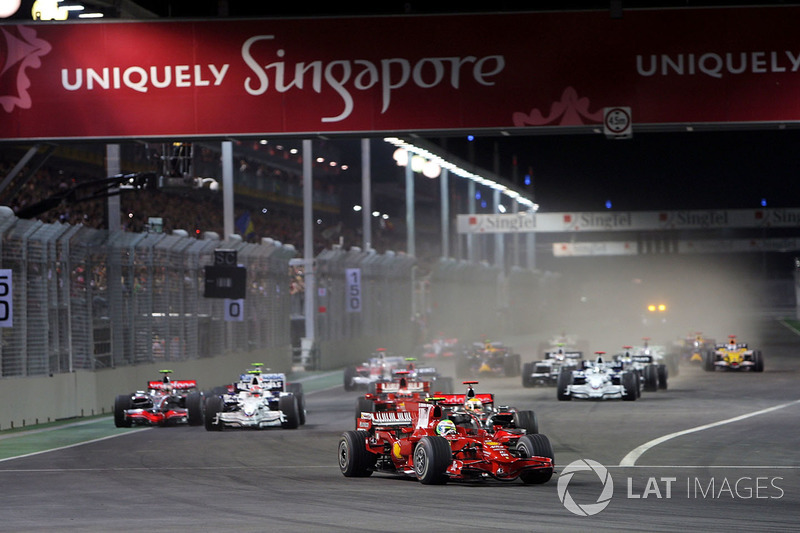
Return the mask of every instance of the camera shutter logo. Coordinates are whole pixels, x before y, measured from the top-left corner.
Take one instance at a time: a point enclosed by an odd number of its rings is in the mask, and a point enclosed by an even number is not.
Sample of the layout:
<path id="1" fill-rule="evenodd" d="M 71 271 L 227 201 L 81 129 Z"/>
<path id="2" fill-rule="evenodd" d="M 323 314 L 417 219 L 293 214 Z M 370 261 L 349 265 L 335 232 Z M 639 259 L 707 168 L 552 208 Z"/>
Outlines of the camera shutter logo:
<path id="1" fill-rule="evenodd" d="M 597 462 L 589 459 L 579 459 L 567 465 L 562 471 L 559 477 L 557 485 L 557 490 L 559 498 L 565 508 L 574 514 L 581 516 L 591 516 L 599 513 L 607 507 L 613 495 L 613 480 L 610 474 L 604 466 Z M 573 499 L 568 490 L 568 486 L 575 473 L 580 471 L 593 471 L 598 477 L 603 484 L 603 490 L 595 503 L 585 504 L 579 504 Z"/>

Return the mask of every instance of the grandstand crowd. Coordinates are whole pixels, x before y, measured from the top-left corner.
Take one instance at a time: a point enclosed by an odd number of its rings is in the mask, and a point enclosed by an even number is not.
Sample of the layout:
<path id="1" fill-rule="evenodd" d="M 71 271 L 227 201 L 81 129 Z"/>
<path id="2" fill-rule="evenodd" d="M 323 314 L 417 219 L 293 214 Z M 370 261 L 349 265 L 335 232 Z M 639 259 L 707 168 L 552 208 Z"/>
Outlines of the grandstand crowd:
<path id="1" fill-rule="evenodd" d="M 284 244 L 292 244 L 302 255 L 303 239 L 303 211 L 296 201 L 281 202 L 280 191 L 301 186 L 299 175 L 272 168 L 266 170 L 263 164 L 240 159 L 235 185 L 237 189 L 234 202 L 235 232 L 248 242 L 260 242 L 262 238 L 270 238 Z M 221 191 L 188 188 L 182 189 L 159 190 L 149 188 L 120 190 L 121 229 L 132 232 L 185 230 L 189 235 L 201 238 L 211 232 L 224 237 L 223 200 Z M 54 195 L 64 194 L 77 185 L 106 178 L 103 166 L 70 164 L 61 158 L 41 166 L 25 183 L 9 191 L 0 192 L 0 200 L 16 213 Z M 37 214 L 35 218 L 44 222 L 86 226 L 99 229 L 107 227 L 108 198 L 103 197 L 80 201 L 64 201 L 52 208 Z M 346 248 L 363 245 L 360 227 L 351 227 L 343 222 L 340 215 L 332 210 L 314 218 L 314 254 L 338 244 Z M 396 234 L 393 224 L 379 224 L 373 232 L 372 247 L 380 253 L 390 250 L 401 251 L 405 249 L 405 236 Z M 268 203 L 257 197 L 241 193 L 240 182 L 248 183 L 248 178 L 270 183 L 271 190 L 277 191 Z M 0 161 L 0 173 L 5 177 L 17 162 L 12 157 Z M 317 179 L 314 186 L 324 188 L 323 193 L 335 197 L 335 186 L 329 182 L 322 186 Z M 161 228 L 150 225 L 151 217 L 161 218 Z M 214 158 L 205 150 L 201 152 L 203 159 Z M 23 169 L 18 175 L 26 174 L 29 170 Z"/>

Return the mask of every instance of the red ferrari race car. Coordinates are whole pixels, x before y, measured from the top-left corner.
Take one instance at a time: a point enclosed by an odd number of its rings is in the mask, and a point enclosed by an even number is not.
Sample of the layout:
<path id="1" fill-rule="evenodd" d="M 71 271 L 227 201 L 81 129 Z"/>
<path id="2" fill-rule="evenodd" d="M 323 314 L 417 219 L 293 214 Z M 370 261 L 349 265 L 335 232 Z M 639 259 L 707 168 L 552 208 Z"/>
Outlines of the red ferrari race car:
<path id="1" fill-rule="evenodd" d="M 355 418 L 357 422 L 365 412 L 395 411 L 404 408 L 407 401 L 421 402 L 430 397 L 430 389 L 431 383 L 427 381 L 417 381 L 413 379 L 412 372 L 408 370 L 399 370 L 394 372 L 394 380 L 373 383 L 374 391 L 358 398 L 356 405 Z"/>
<path id="2" fill-rule="evenodd" d="M 521 480 L 527 484 L 540 484 L 551 480 L 554 468 L 554 456 L 551 444 L 544 434 L 523 435 L 500 430 L 493 434 L 485 429 L 458 425 L 448 417 L 440 404 L 442 398 L 430 398 L 423 402 L 407 401 L 404 410 L 364 413 L 358 422 L 358 429 L 344 432 L 338 444 L 338 459 L 341 472 L 345 477 L 366 477 L 378 472 L 415 477 L 424 484 L 441 484 L 451 480 L 469 480 L 492 479 L 503 481 Z"/>
<path id="3" fill-rule="evenodd" d="M 517 408 L 503 405 L 495 407 L 494 393 L 475 393 L 473 385 L 478 385 L 479 381 L 463 381 L 462 383 L 468 387 L 465 394 L 436 394 L 444 399 L 439 403 L 446 411 L 449 417 L 457 423 L 463 419 L 466 424 L 474 423 L 492 433 L 501 431 L 505 434 L 538 434 L 538 420 L 533 410 L 518 410 Z"/>
<path id="4" fill-rule="evenodd" d="M 171 425 L 187 423 L 191 425 L 201 425 L 203 421 L 203 394 L 196 390 L 197 384 L 195 380 L 171 380 L 169 376 L 172 370 L 161 370 L 162 380 L 148 381 L 147 390 L 117 396 L 114 405 L 114 421 L 116 427 L 130 427 L 134 425 Z"/>

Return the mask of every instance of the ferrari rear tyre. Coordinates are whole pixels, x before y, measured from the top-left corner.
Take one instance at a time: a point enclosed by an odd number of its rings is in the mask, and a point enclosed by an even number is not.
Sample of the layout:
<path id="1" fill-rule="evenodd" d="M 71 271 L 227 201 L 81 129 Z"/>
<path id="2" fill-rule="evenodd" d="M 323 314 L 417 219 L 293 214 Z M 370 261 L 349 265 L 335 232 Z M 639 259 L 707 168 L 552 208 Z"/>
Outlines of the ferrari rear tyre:
<path id="1" fill-rule="evenodd" d="M 279 408 L 286 420 L 281 424 L 284 429 L 296 429 L 300 424 L 300 417 L 297 397 L 292 394 L 291 395 L 281 396 L 279 399 Z"/>
<path id="2" fill-rule="evenodd" d="M 516 449 L 521 457 L 525 458 L 534 457 L 546 457 L 551 459 L 555 465 L 552 446 L 548 438 L 542 434 L 521 436 L 517 443 Z M 520 474 L 520 479 L 526 484 L 541 484 L 550 480 L 553 474 L 553 468 L 540 469 L 527 471 Z"/>
<path id="3" fill-rule="evenodd" d="M 204 398 L 202 392 L 195 391 L 188 394 L 186 398 L 186 406 L 188 417 L 188 424 L 192 426 L 202 425 L 204 423 L 203 414 L 203 402 Z"/>
<path id="4" fill-rule="evenodd" d="M 369 477 L 372 473 L 376 458 L 366 447 L 367 432 L 350 430 L 343 433 L 340 439 L 338 447 L 338 461 L 340 470 L 345 477 Z"/>
<path id="5" fill-rule="evenodd" d="M 375 403 L 371 400 L 361 395 L 357 400 L 355 412 L 355 417 L 356 423 L 360 418 L 362 412 L 369 412 L 371 413 L 375 411 Z"/>
<path id="6" fill-rule="evenodd" d="M 222 431 L 224 428 L 224 423 L 217 418 L 217 414 L 223 412 L 224 408 L 224 400 L 219 396 L 211 396 L 206 398 L 204 418 L 206 431 Z"/>
<path id="7" fill-rule="evenodd" d="M 118 395 L 115 400 L 114 407 L 114 421 L 116 427 L 132 427 L 132 422 L 126 418 L 125 413 L 126 410 L 131 408 L 132 403 L 131 399 L 131 395 Z"/>
<path id="8" fill-rule="evenodd" d="M 424 484 L 443 484 L 447 482 L 446 470 L 452 464 L 452 451 L 449 443 L 444 437 L 436 436 L 423 436 L 415 448 L 413 454 L 414 471 L 418 480 Z"/>
<path id="9" fill-rule="evenodd" d="M 538 420 L 534 411 L 530 410 L 522 410 L 514 412 L 514 423 L 517 428 L 525 429 L 527 434 L 538 434 Z"/>
<path id="10" fill-rule="evenodd" d="M 572 399 L 571 395 L 567 393 L 567 389 L 572 383 L 573 379 L 571 370 L 561 370 L 558 375 L 557 384 L 557 399 L 561 401 L 569 401 Z"/>

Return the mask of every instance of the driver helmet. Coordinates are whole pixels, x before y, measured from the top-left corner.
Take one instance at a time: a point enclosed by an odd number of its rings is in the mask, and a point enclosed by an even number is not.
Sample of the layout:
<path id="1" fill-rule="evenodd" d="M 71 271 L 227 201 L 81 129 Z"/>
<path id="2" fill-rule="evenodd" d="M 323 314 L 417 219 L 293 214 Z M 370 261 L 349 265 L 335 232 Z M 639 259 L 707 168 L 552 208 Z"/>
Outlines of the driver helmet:
<path id="1" fill-rule="evenodd" d="M 466 401 L 465 408 L 469 411 L 477 412 L 482 411 L 483 405 L 481 401 L 477 398 L 471 398 Z"/>
<path id="2" fill-rule="evenodd" d="M 457 433 L 455 424 L 452 420 L 448 419 L 444 419 L 439 422 L 436 427 L 436 434 L 444 437 L 447 436 L 454 435 Z"/>

